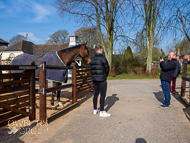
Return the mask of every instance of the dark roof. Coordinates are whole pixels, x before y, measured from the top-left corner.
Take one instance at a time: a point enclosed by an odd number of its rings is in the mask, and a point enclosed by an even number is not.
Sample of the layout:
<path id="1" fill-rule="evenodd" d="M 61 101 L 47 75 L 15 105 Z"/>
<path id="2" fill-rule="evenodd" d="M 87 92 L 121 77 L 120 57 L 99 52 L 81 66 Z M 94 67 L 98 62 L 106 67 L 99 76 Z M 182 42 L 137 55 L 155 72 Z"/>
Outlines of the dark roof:
<path id="1" fill-rule="evenodd" d="M 13 45 L 12 45 L 4 50 L 2 51 L 23 51 L 25 53 L 33 54 L 33 50 L 32 45 L 33 47 L 34 43 L 27 41 L 23 40 L 19 42 Z"/>
<path id="2" fill-rule="evenodd" d="M 68 48 L 69 44 L 70 43 L 56 43 L 52 44 L 43 44 L 33 45 L 33 54 L 36 55 L 42 55 L 46 53 L 54 51 L 58 51 Z"/>
<path id="3" fill-rule="evenodd" d="M 9 43 L 0 38 L 0 46 L 8 46 Z"/>
<path id="4" fill-rule="evenodd" d="M 46 53 L 54 51 L 58 51 L 63 50 L 69 48 L 69 43 L 62 43 L 46 44 L 39 44 L 35 45 L 34 43 L 27 41 L 23 40 L 3 50 L 4 51 L 24 51 L 22 52 L 36 55 L 42 55 Z M 91 57 L 95 56 L 95 52 L 96 53 L 94 48 L 92 48 L 88 47 L 89 53 Z"/>

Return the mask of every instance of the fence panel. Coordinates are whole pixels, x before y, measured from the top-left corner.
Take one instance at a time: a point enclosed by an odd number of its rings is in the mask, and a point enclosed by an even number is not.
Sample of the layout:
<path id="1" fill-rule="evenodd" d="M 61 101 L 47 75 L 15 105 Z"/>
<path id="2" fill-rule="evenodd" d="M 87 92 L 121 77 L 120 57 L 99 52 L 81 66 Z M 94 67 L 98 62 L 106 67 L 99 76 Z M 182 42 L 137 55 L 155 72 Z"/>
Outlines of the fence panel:
<path id="1" fill-rule="evenodd" d="M 190 77 L 187 77 L 187 65 L 189 65 L 190 64 L 190 60 L 189 62 L 187 59 L 184 59 L 183 62 L 182 76 L 181 89 L 181 96 L 184 101 L 189 105 L 190 105 L 190 83 L 189 86 L 189 95 L 185 94 L 186 92 L 186 82 L 190 82 Z"/>
<path id="2" fill-rule="evenodd" d="M 34 120 L 35 118 L 35 77 L 35 71 L 34 69 L 32 70 L 27 70 L 26 72 L 22 73 L 18 73 L 10 74 L 12 73 L 4 74 L 0 73 L 0 81 L 1 79 L 0 86 L 0 127 L 6 125 L 10 123 L 28 116 L 30 120 Z M 10 66 L 12 65 L 6 66 L 0 65 L 0 69 L 7 70 L 20 70 L 19 66 Z M 11 79 L 11 81 L 7 81 L 7 79 Z M 32 61 L 30 64 L 33 65 Z"/>

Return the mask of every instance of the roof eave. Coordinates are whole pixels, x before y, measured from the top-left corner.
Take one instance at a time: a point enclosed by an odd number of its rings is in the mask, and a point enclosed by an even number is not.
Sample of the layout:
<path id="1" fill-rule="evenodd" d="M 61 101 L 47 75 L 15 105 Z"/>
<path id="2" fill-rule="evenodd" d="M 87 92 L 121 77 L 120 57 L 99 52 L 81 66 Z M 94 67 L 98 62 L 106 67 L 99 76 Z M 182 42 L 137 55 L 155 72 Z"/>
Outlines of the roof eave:
<path id="1" fill-rule="evenodd" d="M 0 43 L 0 46 L 8 46 L 9 43 Z"/>

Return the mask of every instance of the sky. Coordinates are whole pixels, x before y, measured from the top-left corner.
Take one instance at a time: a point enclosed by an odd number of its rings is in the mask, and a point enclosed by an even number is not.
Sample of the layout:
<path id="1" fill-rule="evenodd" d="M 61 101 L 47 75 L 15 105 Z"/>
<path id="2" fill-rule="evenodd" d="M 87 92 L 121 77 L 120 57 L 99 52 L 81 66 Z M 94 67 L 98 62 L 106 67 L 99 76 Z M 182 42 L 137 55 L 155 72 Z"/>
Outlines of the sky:
<path id="1" fill-rule="evenodd" d="M 28 41 L 30 41 L 36 44 L 45 44 L 48 39 L 48 36 L 53 34 L 55 32 L 62 29 L 64 30 L 68 30 L 70 36 L 75 30 L 76 30 L 82 27 L 75 27 L 76 24 L 72 21 L 67 20 L 63 21 L 63 20 L 58 13 L 56 8 L 51 5 L 55 1 L 53 0 L 0 0 L 0 20 L 1 18 L 0 27 L 0 36 L 3 40 L 8 41 L 13 37 L 19 34 L 25 36 L 27 32 L 28 34 Z"/>
<path id="2" fill-rule="evenodd" d="M 0 38 L 8 42 L 10 39 L 19 34 L 24 36 L 28 35 L 28 41 L 30 41 L 34 43 L 35 44 L 45 44 L 49 37 L 47 37 L 51 35 L 55 32 L 59 30 L 67 30 L 70 36 L 75 31 L 80 28 L 83 27 L 76 26 L 75 22 L 69 19 L 65 19 L 61 18 L 58 14 L 57 9 L 51 4 L 56 0 L 0 0 Z M 160 44 L 160 48 L 161 48 L 166 52 L 167 52 L 167 48 L 166 50 L 167 45 L 171 45 L 173 41 L 172 36 L 165 36 L 167 37 L 162 37 L 162 41 Z M 117 43 L 113 46 L 116 48 L 121 47 L 121 43 Z M 134 48 L 132 48 L 132 49 L 134 53 Z"/>

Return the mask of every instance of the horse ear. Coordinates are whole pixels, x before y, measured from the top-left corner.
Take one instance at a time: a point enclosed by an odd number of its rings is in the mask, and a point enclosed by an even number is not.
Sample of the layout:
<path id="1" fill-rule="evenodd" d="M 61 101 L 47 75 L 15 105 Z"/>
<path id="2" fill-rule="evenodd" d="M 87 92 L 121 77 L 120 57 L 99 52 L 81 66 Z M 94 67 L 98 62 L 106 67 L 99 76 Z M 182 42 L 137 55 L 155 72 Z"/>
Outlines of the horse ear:
<path id="1" fill-rule="evenodd" d="M 84 45 L 86 46 L 87 45 L 87 41 Z"/>

